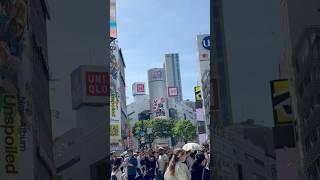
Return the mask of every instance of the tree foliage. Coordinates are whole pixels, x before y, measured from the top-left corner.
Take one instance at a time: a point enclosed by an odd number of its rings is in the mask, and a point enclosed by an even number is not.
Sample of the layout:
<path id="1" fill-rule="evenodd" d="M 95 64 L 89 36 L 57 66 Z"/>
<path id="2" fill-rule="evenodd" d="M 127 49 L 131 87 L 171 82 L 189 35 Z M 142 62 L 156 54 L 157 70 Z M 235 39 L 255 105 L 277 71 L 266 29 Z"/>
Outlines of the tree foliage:
<path id="1" fill-rule="evenodd" d="M 189 120 L 181 120 L 176 123 L 174 128 L 173 129 L 173 133 L 175 138 L 181 138 L 186 144 L 189 141 L 194 141 L 196 139 L 197 135 L 197 129 L 195 125 Z"/>

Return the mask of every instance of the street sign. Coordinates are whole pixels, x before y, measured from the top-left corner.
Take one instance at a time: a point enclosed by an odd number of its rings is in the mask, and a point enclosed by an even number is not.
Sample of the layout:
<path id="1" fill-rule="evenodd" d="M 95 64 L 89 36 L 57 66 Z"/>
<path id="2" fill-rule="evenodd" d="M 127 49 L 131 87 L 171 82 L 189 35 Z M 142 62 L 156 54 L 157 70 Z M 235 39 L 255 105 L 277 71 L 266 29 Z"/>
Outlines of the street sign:
<path id="1" fill-rule="evenodd" d="M 147 128 L 147 134 L 152 134 L 152 128 Z"/>

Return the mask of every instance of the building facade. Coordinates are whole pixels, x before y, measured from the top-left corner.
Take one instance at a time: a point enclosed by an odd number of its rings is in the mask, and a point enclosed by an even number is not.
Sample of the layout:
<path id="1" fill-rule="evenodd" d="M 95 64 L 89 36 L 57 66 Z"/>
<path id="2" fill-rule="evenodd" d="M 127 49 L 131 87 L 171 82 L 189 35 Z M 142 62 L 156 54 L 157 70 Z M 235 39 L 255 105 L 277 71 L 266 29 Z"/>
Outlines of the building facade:
<path id="1" fill-rule="evenodd" d="M 213 174 L 214 179 L 220 180 L 225 179 L 237 179 L 254 180 L 258 179 L 265 180 L 276 180 L 276 176 L 274 168 L 275 160 L 271 157 L 266 155 L 264 150 L 245 139 L 240 135 L 236 133 L 226 131 L 217 136 L 214 140 L 215 142 L 213 147 L 215 150 L 214 158 L 215 164 L 215 168 Z"/>
<path id="2" fill-rule="evenodd" d="M 169 117 L 168 105 L 167 96 L 165 74 L 165 70 L 162 68 L 154 68 L 149 70 L 148 71 L 148 85 L 149 89 L 150 105 L 152 113 L 152 117 L 154 118 L 161 117 Z"/>
<path id="3" fill-rule="evenodd" d="M 292 87 L 295 100 L 295 117 L 297 121 L 296 124 L 296 138 L 299 149 L 300 157 L 300 161 L 302 177 L 309 180 L 320 179 L 320 166 L 318 162 L 320 161 L 320 125 L 318 122 L 320 114 L 320 65 L 320 27 L 308 27 L 303 32 L 292 59 L 292 69 L 293 73 L 292 80 L 294 84 L 294 87 Z"/>
<path id="4" fill-rule="evenodd" d="M 319 52 L 319 46 L 318 42 L 319 32 L 318 27 L 320 24 L 319 20 L 320 16 L 319 10 L 320 2 L 316 0 L 311 0 L 304 2 L 297 0 L 285 0 L 281 3 L 283 11 L 284 28 L 285 36 L 285 52 L 286 62 L 288 65 L 289 83 L 290 93 L 292 97 L 292 105 L 295 122 L 296 141 L 299 157 L 300 172 L 299 173 L 300 179 L 319 179 L 319 165 L 317 165 L 319 154 L 318 145 L 317 130 L 318 126 L 315 122 L 318 111 L 318 95 L 319 89 L 317 86 L 318 82 L 317 75 L 319 73 L 317 61 L 317 55 Z"/>

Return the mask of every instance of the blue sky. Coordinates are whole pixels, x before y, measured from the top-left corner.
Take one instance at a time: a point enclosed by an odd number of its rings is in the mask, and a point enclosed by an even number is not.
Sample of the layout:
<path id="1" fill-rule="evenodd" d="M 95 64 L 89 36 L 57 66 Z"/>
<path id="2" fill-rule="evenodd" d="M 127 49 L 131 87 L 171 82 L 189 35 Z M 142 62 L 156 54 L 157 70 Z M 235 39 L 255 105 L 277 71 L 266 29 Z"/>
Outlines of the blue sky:
<path id="1" fill-rule="evenodd" d="M 132 84 L 137 81 L 141 81 L 147 84 L 147 70 L 151 68 L 162 67 L 164 60 L 165 53 L 179 53 L 182 83 L 183 98 L 186 99 L 194 100 L 194 96 L 193 87 L 195 86 L 197 77 L 197 52 L 196 35 L 210 33 L 210 0 L 189 0 L 187 1 L 177 0 L 117 0 L 117 1 L 118 43 L 123 52 L 126 65 L 126 79 L 127 87 L 126 91 L 128 98 L 126 103 L 131 103 L 133 100 L 131 88 Z"/>

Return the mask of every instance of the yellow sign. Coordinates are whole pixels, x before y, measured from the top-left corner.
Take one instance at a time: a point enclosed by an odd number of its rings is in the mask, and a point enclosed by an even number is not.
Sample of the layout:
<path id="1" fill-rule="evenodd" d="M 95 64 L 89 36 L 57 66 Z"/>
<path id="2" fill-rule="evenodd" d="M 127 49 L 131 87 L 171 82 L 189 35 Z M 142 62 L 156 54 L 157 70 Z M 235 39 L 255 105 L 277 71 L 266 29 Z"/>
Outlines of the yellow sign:
<path id="1" fill-rule="evenodd" d="M 202 100 L 201 91 L 201 86 L 197 86 L 193 89 L 195 89 L 195 97 L 196 101 L 201 101 Z"/>
<path id="2" fill-rule="evenodd" d="M 116 117 L 116 98 L 115 93 L 112 93 L 111 98 L 111 113 L 112 117 Z"/>
<path id="3" fill-rule="evenodd" d="M 1 97 L 1 103 L 2 101 L 1 110 L 1 118 L 3 121 L 1 126 L 3 146 L 3 151 L 2 155 L 7 161 L 4 162 L 5 173 L 9 175 L 14 175 L 19 174 L 19 135 L 20 117 L 18 111 L 18 98 L 14 95 L 9 95 L 11 94 L 4 93 Z M 10 161 L 8 160 L 9 158 L 7 157 L 10 157 Z"/>
<path id="4" fill-rule="evenodd" d="M 294 118 L 292 112 L 291 98 L 289 90 L 289 85 L 288 80 L 274 80 L 276 81 L 271 81 L 272 101 L 273 108 L 274 120 L 275 124 L 289 124 L 293 122 Z"/>
<path id="5" fill-rule="evenodd" d="M 120 139 L 120 124 L 116 123 L 112 124 L 110 124 L 110 133 L 111 139 Z"/>

